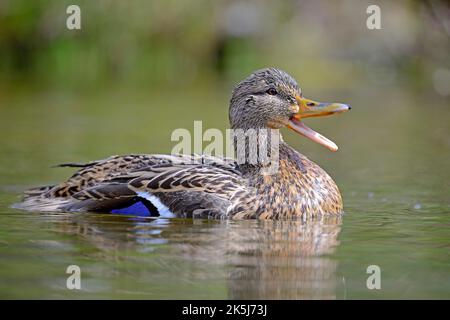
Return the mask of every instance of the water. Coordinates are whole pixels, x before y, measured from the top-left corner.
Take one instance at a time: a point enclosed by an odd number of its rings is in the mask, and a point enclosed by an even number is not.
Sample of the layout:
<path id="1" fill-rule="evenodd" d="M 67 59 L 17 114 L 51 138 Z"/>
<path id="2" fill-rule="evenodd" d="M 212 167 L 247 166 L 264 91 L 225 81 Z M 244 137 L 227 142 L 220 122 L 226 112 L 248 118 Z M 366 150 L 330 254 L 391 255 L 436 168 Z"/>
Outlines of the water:
<path id="1" fill-rule="evenodd" d="M 382 104 L 375 97 L 355 96 L 350 101 L 343 95 L 336 100 L 352 103 L 352 111 L 342 116 L 308 121 L 309 125 L 338 143 L 340 150 L 333 154 L 287 131 L 284 139 L 327 170 L 334 178 L 343 193 L 346 214 L 343 219 L 304 223 L 296 221 L 218 221 L 179 219 L 160 219 L 94 214 L 51 214 L 23 212 L 9 208 L 24 188 L 62 180 L 71 173 L 71 169 L 54 169 L 49 166 L 60 162 L 81 161 L 103 158 L 112 154 L 171 152 L 170 132 L 176 127 L 192 128 L 194 120 L 204 119 L 204 128 L 215 127 L 222 129 L 227 127 L 226 94 L 214 90 L 178 92 L 176 96 L 166 92 L 141 93 L 110 90 L 105 93 L 75 93 L 54 91 L 2 93 L 0 124 L 3 132 L 0 163 L 0 298 L 72 298 L 191 299 L 266 298 L 309 299 L 450 298 L 450 110 L 446 101 L 436 101 L 430 105 L 427 99 L 409 94 L 384 94 Z M 70 265 L 80 265 L 82 290 L 66 290 L 66 268 Z M 381 268 L 381 290 L 368 290 L 366 268 L 375 264 Z"/>

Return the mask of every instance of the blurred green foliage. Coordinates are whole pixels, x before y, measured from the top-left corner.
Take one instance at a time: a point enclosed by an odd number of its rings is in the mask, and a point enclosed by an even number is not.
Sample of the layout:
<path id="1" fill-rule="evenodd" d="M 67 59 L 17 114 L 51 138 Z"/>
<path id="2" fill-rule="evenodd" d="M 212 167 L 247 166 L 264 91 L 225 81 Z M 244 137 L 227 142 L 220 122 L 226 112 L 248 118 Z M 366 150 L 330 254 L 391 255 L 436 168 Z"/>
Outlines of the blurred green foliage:
<path id="1" fill-rule="evenodd" d="M 0 84 L 12 83 L 88 87 L 94 87 L 114 83 L 140 87 L 155 86 L 194 85 L 219 80 L 235 81 L 255 69 L 267 66 L 277 66 L 308 78 L 308 83 L 335 88 L 344 88 L 350 84 L 367 82 L 371 85 L 384 85 L 405 84 L 417 90 L 430 90 L 433 85 L 433 74 L 438 69 L 450 70 L 449 15 L 448 2 L 434 1 L 377 1 L 382 13 L 382 30 L 367 30 L 366 25 L 368 1 L 221 1 L 200 0 L 136 1 L 105 0 L 91 1 L 0 0 Z M 75 3 L 81 7 L 82 30 L 68 30 L 66 26 L 66 7 Z"/>

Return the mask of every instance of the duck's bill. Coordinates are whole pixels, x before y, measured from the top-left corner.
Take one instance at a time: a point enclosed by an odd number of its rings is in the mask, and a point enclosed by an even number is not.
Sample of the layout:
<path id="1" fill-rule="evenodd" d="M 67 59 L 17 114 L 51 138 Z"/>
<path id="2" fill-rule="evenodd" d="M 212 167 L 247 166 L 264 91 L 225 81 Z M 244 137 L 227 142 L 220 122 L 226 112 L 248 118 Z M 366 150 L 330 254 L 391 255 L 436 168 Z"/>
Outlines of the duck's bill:
<path id="1" fill-rule="evenodd" d="M 307 126 L 302 122 L 301 121 L 294 118 L 289 121 L 289 123 L 288 127 L 300 134 L 319 144 L 324 146 L 330 150 L 332 151 L 336 151 L 338 150 L 338 146 L 332 141 L 325 137 L 319 133 L 313 130 Z"/>
<path id="2" fill-rule="evenodd" d="M 299 108 L 299 112 L 290 119 L 288 127 L 298 133 L 323 146 L 332 151 L 337 151 L 338 147 L 335 143 L 307 126 L 300 119 L 311 117 L 317 117 L 341 113 L 349 110 L 352 108 L 346 104 L 336 103 L 321 103 L 301 97 L 296 97 Z"/>

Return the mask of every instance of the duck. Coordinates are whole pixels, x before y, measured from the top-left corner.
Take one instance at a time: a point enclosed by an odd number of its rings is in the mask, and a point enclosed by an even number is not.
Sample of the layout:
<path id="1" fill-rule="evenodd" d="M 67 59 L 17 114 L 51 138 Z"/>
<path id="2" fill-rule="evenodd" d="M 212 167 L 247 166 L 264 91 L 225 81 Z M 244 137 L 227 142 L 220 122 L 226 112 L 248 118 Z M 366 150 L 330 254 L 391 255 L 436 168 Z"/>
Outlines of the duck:
<path id="1" fill-rule="evenodd" d="M 45 212 L 87 212 L 162 217 L 225 219 L 304 219 L 325 216 L 341 215 L 343 211 L 342 197 L 336 183 L 321 167 L 284 142 L 280 130 L 285 127 L 333 151 L 338 151 L 337 145 L 305 124 L 302 119 L 338 114 L 352 109 L 349 105 L 341 103 L 323 103 L 305 98 L 296 80 L 286 72 L 276 68 L 264 68 L 253 72 L 234 87 L 229 104 L 229 121 L 232 132 L 244 132 L 244 139 L 233 138 L 234 151 L 241 157 L 235 158 L 214 156 L 205 154 L 138 154 L 118 155 L 86 163 L 66 163 L 57 166 L 76 168 L 76 172 L 67 180 L 57 184 L 38 187 L 25 191 L 22 201 L 13 206 L 18 209 Z M 264 156 L 262 161 L 250 156 L 255 153 Z M 252 136 L 249 132 L 256 135 L 256 140 L 251 140 Z"/>

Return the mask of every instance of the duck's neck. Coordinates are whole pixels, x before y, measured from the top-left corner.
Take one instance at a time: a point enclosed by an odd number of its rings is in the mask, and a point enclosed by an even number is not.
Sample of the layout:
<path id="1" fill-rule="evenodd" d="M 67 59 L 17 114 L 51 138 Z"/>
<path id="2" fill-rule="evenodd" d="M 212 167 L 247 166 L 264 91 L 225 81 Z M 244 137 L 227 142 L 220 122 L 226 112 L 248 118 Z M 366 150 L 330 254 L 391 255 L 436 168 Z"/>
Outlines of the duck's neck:
<path id="1" fill-rule="evenodd" d="M 280 164 L 288 162 L 292 168 L 297 169 L 303 173 L 304 167 L 302 161 L 303 156 L 284 142 L 279 130 L 263 128 L 261 129 L 252 129 L 253 131 L 244 131 L 245 141 L 241 132 L 234 131 L 234 148 L 237 161 L 240 169 L 244 176 L 273 175 L 279 174 L 280 170 Z"/>

